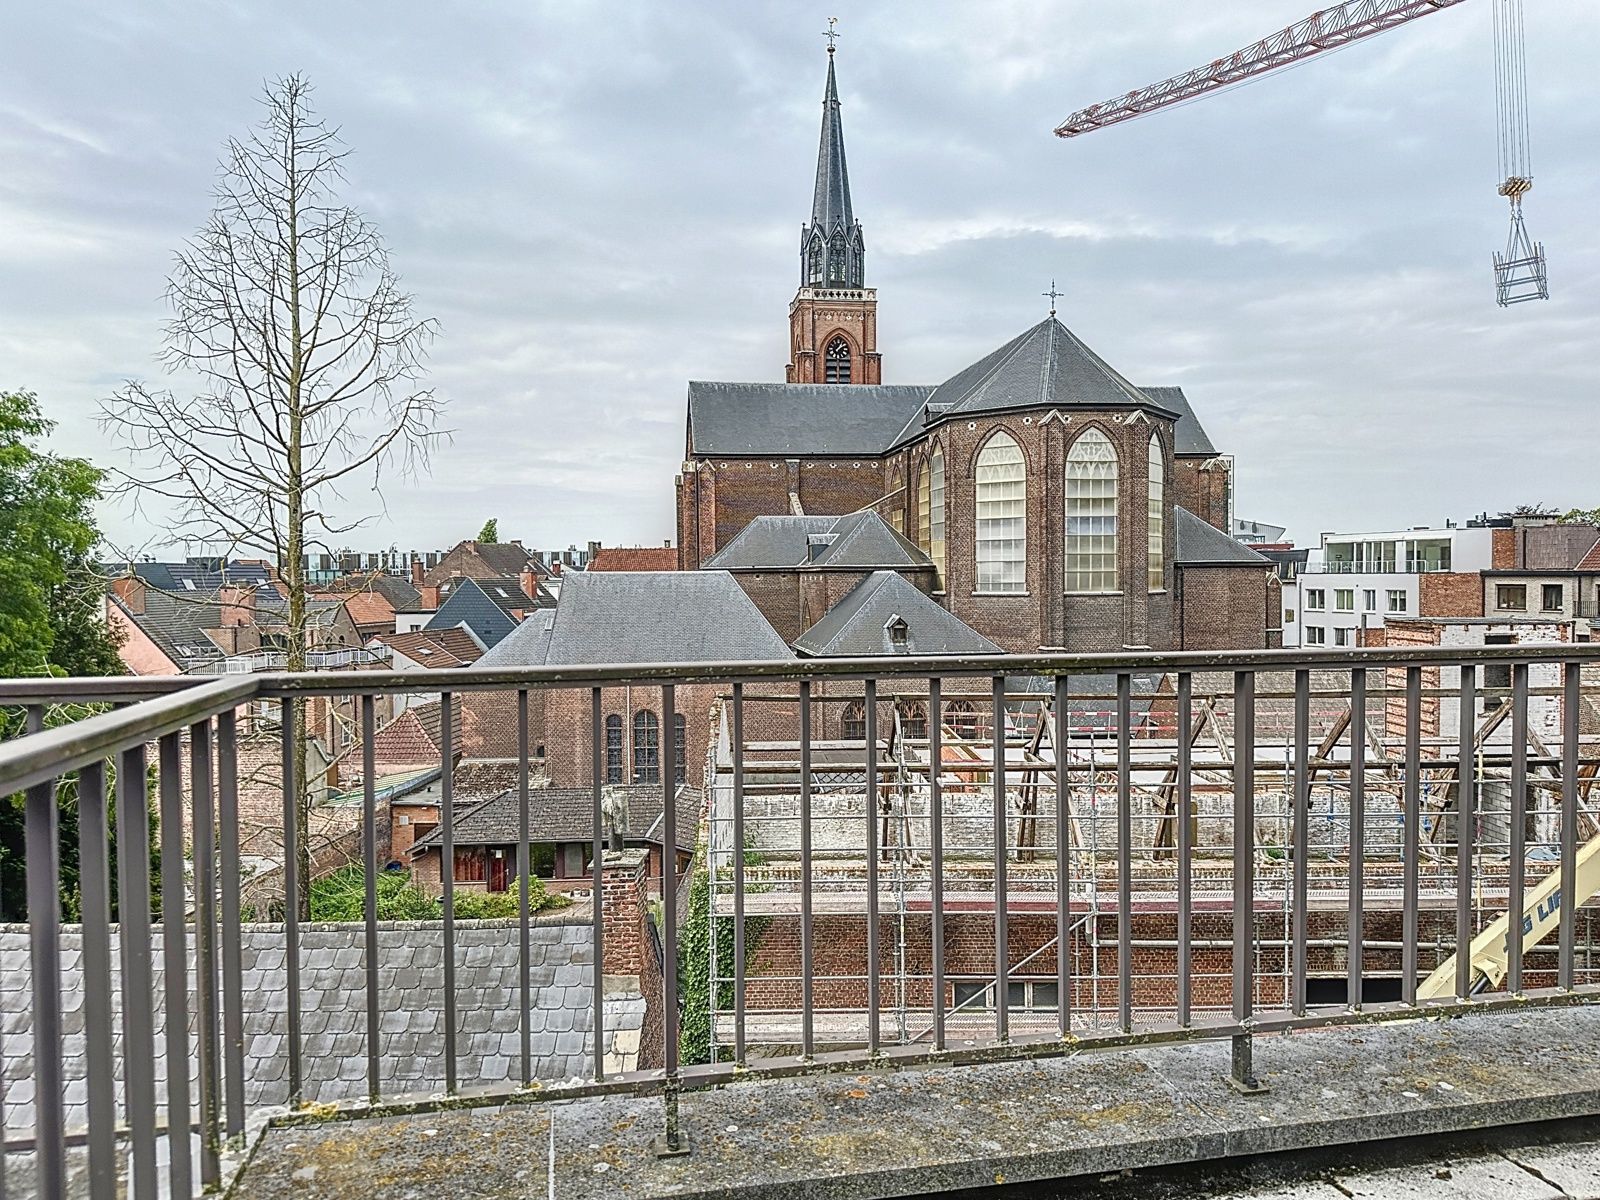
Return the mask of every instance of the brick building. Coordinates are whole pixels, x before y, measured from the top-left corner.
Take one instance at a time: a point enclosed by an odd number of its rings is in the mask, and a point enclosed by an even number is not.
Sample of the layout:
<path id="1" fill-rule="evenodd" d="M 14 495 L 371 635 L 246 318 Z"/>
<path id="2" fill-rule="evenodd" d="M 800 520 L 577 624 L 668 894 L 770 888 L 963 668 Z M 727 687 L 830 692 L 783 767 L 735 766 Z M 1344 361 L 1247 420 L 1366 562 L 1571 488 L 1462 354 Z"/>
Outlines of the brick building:
<path id="1" fill-rule="evenodd" d="M 690 382 L 685 459 L 676 483 L 679 566 L 688 571 L 711 565 L 757 518 L 843 516 L 871 511 L 921 549 L 933 569 L 931 594 L 963 623 L 1010 651 L 1106 651 L 1128 646 L 1254 648 L 1279 644 L 1280 606 L 1268 561 L 1241 547 L 1220 571 L 1214 545 L 1203 563 L 1184 559 L 1186 518 L 1210 525 L 1231 541 L 1231 460 L 1212 445 L 1181 387 L 1136 387 L 1051 315 L 937 386 L 883 385 L 876 336 L 876 291 L 865 286 L 864 237 L 852 207 L 833 61 L 830 56 L 812 217 L 802 231 L 799 290 L 790 308 L 790 359 L 785 383 Z"/>

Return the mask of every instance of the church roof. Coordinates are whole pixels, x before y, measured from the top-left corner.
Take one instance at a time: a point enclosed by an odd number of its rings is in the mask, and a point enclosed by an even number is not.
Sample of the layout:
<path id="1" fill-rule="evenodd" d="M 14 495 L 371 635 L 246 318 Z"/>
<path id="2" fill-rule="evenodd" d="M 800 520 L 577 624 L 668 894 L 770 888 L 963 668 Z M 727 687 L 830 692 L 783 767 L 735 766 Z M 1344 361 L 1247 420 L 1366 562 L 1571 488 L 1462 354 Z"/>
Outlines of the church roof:
<path id="1" fill-rule="evenodd" d="M 688 386 L 688 436 L 690 453 L 703 456 L 724 457 L 880 456 L 918 411 L 933 389 L 925 385 L 738 383 L 691 381 Z"/>
<path id="2" fill-rule="evenodd" d="M 841 516 L 757 516 L 719 552 L 702 565 L 708 569 L 791 569 L 802 566 L 818 568 L 881 569 L 930 567 L 932 561 L 913 543 L 889 527 L 876 512 L 865 512 Z M 813 557 L 813 538 L 827 540 Z"/>
<path id="3" fill-rule="evenodd" d="M 812 227 L 826 236 L 839 226 L 848 229 L 854 224 L 844 144 L 840 106 L 834 70 L 833 54 L 830 48 L 811 221 Z"/>
<path id="4" fill-rule="evenodd" d="M 1017 409 L 1046 408 L 1092 408 L 1161 407 L 1159 403 L 1121 376 L 1052 315 L 961 371 L 934 390 L 927 403 L 936 415 L 943 418 Z"/>
<path id="5" fill-rule="evenodd" d="M 1200 423 L 1181 387 L 1173 386 L 1144 387 L 1140 389 L 1159 406 L 1178 415 L 1174 432 L 1174 454 L 1181 455 L 1213 456 L 1218 453 Z"/>
<path id="6" fill-rule="evenodd" d="M 1182 565 L 1237 565 L 1270 566 L 1271 561 L 1181 506 L 1174 506 L 1174 527 L 1176 543 L 1176 562 Z"/>
<path id="7" fill-rule="evenodd" d="M 860 657 L 896 654 L 926 655 L 1001 654 L 1000 648 L 932 600 L 894 571 L 877 571 L 866 578 L 793 643 L 796 649 L 812 657 Z M 902 648 L 891 643 L 888 625 L 898 618 L 906 623 L 906 641 Z"/>

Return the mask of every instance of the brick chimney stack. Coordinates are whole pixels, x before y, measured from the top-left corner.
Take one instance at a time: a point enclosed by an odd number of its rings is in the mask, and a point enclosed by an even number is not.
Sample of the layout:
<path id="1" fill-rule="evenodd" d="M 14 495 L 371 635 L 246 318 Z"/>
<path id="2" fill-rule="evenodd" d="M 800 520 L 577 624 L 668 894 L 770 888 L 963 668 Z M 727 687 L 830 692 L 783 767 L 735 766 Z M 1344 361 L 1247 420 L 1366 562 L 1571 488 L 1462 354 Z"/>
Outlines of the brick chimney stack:
<path id="1" fill-rule="evenodd" d="M 410 579 L 413 587 L 420 589 L 423 585 L 425 574 L 423 563 L 420 557 L 414 553 L 410 562 Z"/>
<path id="2" fill-rule="evenodd" d="M 520 583 L 522 592 L 531 599 L 536 599 L 538 595 L 538 579 L 531 565 L 525 565 L 520 574 Z"/>
<path id="3" fill-rule="evenodd" d="M 137 576 L 129 574 L 112 580 L 112 589 L 130 613 L 134 615 L 143 615 L 145 611 L 145 584 Z"/>
<path id="4" fill-rule="evenodd" d="M 224 585 L 219 590 L 220 614 L 222 627 L 255 625 L 256 602 L 255 588 L 238 585 Z"/>

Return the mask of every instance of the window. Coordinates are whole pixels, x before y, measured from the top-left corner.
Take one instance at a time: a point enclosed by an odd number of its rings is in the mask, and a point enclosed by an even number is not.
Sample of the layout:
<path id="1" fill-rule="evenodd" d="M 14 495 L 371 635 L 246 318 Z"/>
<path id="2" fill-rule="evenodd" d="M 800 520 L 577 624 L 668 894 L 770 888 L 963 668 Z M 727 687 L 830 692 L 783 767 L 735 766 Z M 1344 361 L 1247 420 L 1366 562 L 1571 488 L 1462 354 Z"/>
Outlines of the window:
<path id="1" fill-rule="evenodd" d="M 1392 613 L 1406 613 L 1408 609 L 1408 597 L 1405 589 L 1388 589 L 1386 594 L 1387 604 L 1387 612 Z"/>
<path id="2" fill-rule="evenodd" d="M 977 586 L 978 592 L 1019 593 L 1025 590 L 1026 527 L 1026 486 L 1024 460 L 1016 442 L 1005 433 L 997 433 L 976 459 L 976 550 Z"/>
<path id="3" fill-rule="evenodd" d="M 1162 445 L 1158 436 L 1152 435 L 1148 448 L 1149 462 L 1147 508 L 1147 522 L 1149 557 L 1149 575 L 1148 586 L 1150 590 L 1161 590 L 1165 585 L 1164 558 L 1164 457 Z"/>
<path id="4" fill-rule="evenodd" d="M 623 724 L 621 716 L 617 714 L 610 714 L 605 719 L 606 783 L 611 784 L 620 784 L 624 782 L 623 773 Z"/>
<path id="5" fill-rule="evenodd" d="M 967 739 L 975 738 L 978 726 L 978 718 L 975 708 L 969 701 L 955 700 L 944 705 L 945 710 L 944 721 L 960 738 Z"/>
<path id="6" fill-rule="evenodd" d="M 808 282 L 815 284 L 822 282 L 823 274 L 823 242 L 819 239 L 814 239 L 809 247 L 807 275 Z"/>
<path id="7" fill-rule="evenodd" d="M 929 494 L 929 541 L 927 550 L 936 567 L 936 588 L 943 589 L 946 561 L 945 534 L 946 517 L 945 506 L 945 466 L 941 448 L 936 445 L 928 462 Z"/>
<path id="8" fill-rule="evenodd" d="M 1479 694 L 1482 712 L 1495 709 L 1509 697 L 1512 680 L 1512 668 L 1510 663 L 1487 663 L 1482 668 Z M 1484 646 L 1499 646 L 1516 644 L 1515 634 L 1490 634 L 1485 636 Z"/>
<path id="9" fill-rule="evenodd" d="M 1377 609 L 1377 594 L 1375 589 L 1365 589 L 1363 592 L 1363 610 L 1367 612 L 1375 612 Z"/>
<path id="10" fill-rule="evenodd" d="M 454 878 L 455 882 L 484 883 L 487 879 L 487 855 L 484 847 L 480 846 L 457 847 L 454 852 Z"/>
<path id="11" fill-rule="evenodd" d="M 1054 981 L 1007 980 L 1007 1011 L 1055 1011 L 1059 1006 L 1058 984 Z M 994 980 L 975 979 L 953 981 L 953 1006 L 959 1006 L 965 1011 L 993 1009 Z"/>
<path id="12" fill-rule="evenodd" d="M 1118 468 L 1115 450 L 1104 432 L 1091 428 L 1078 438 L 1068 454 L 1066 466 L 1066 546 L 1065 585 L 1067 591 L 1104 593 L 1120 591 L 1117 567 L 1117 494 Z"/>
<path id="13" fill-rule="evenodd" d="M 1322 645 L 1326 643 L 1326 629 L 1319 626 L 1306 626 L 1304 630 L 1304 641 L 1306 645 Z"/>
<path id="14" fill-rule="evenodd" d="M 841 718 L 841 739 L 847 741 L 865 741 L 866 728 L 864 704 L 860 701 L 851 701 L 843 707 Z"/>
<path id="15" fill-rule="evenodd" d="M 1354 612 L 1354 589 L 1335 589 L 1335 611 L 1344 612 Z"/>
<path id="16" fill-rule="evenodd" d="M 1496 607 L 1503 610 L 1512 610 L 1521 611 L 1526 609 L 1526 586 L 1522 584 L 1498 584 L 1496 588 Z"/>
<path id="17" fill-rule="evenodd" d="M 852 368 L 850 347 L 848 341 L 841 335 L 836 335 L 828 344 L 825 351 L 825 382 L 836 384 L 847 384 L 852 382 Z"/>
<path id="18" fill-rule="evenodd" d="M 658 719 L 652 711 L 642 709 L 633 716 L 633 783 L 660 783 L 659 724 Z"/>
<path id="19" fill-rule="evenodd" d="M 1352 645 L 1353 639 L 1353 630 L 1346 628 L 1335 628 L 1334 632 L 1335 636 L 1335 645 L 1340 646 L 1348 646 Z"/>
<path id="20" fill-rule="evenodd" d="M 686 783 L 686 718 L 682 713 L 674 715 L 675 782 L 680 785 Z"/>
<path id="21" fill-rule="evenodd" d="M 911 739 L 926 739 L 928 732 L 926 707 L 921 703 L 914 701 L 900 701 L 896 706 L 900 717 L 901 731 L 904 738 Z"/>
<path id="22" fill-rule="evenodd" d="M 1326 606 L 1324 589 L 1307 589 L 1304 607 L 1309 610 L 1323 611 Z"/>
<path id="23" fill-rule="evenodd" d="M 1294 623 L 1295 619 L 1295 610 L 1291 609 L 1285 609 L 1284 611 L 1283 620 L 1286 625 Z"/>
<path id="24" fill-rule="evenodd" d="M 1541 607 L 1543 612 L 1560 612 L 1564 606 L 1564 589 L 1562 584 L 1544 584 L 1542 588 L 1542 596 Z"/>
<path id="25" fill-rule="evenodd" d="M 843 283 L 845 278 L 846 254 L 845 242 L 841 236 L 835 235 L 830 242 L 828 260 L 829 283 Z M 847 378 L 837 382 L 848 382 Z"/>

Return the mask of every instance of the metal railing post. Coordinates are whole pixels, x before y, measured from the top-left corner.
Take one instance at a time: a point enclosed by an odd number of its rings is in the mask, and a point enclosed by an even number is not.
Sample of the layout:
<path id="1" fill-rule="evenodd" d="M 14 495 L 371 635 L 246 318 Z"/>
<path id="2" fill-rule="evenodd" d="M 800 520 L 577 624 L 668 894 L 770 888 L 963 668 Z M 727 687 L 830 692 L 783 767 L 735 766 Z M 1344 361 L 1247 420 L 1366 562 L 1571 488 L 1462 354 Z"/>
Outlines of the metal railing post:
<path id="1" fill-rule="evenodd" d="M 677 841 L 676 778 L 677 747 L 674 685 L 663 683 L 660 770 L 663 804 L 663 824 L 661 881 L 663 926 L 663 1048 L 665 1083 L 663 1091 L 664 1112 L 663 1133 L 653 1146 L 658 1158 L 688 1155 L 690 1147 L 680 1125 L 680 1097 L 681 1089 L 678 998 L 677 909 Z"/>
<path id="2" fill-rule="evenodd" d="M 1230 1086 L 1242 1094 L 1259 1094 L 1269 1089 L 1254 1074 L 1251 1026 L 1254 1010 L 1254 851 L 1255 673 L 1239 670 L 1234 677 L 1235 748 L 1234 753 L 1233 855 L 1234 890 L 1233 901 L 1233 1018 L 1244 1030 L 1232 1036 Z"/>

